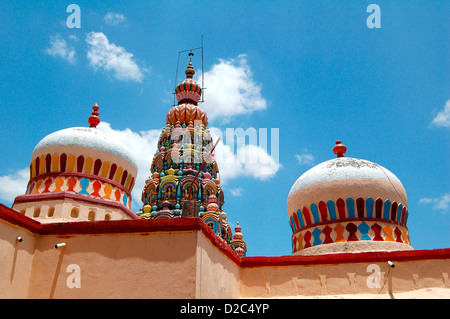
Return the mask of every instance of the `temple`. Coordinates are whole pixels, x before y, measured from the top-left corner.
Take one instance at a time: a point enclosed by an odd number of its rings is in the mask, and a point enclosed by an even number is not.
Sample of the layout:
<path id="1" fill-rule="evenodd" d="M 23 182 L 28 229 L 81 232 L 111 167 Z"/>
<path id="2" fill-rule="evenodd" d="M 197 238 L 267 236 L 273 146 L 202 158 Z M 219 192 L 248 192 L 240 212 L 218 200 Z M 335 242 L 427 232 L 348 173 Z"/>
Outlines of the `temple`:
<path id="1" fill-rule="evenodd" d="M 198 105 L 202 92 L 201 86 L 192 79 L 195 73 L 192 63 L 193 53 L 189 53 L 191 59 L 185 72 L 186 78 L 176 87 L 175 92 L 178 104 L 168 111 L 166 118 L 166 126 L 163 130 L 158 141 L 158 150 L 154 156 L 150 169 L 152 177 L 147 180 L 142 193 L 142 201 L 144 205 L 138 216 L 143 219 L 150 219 L 184 217 L 199 217 L 221 238 L 230 245 L 233 238 L 226 214 L 222 209 L 224 202 L 224 196 L 218 176 L 219 170 L 213 154 L 214 147 L 211 135 L 207 128 L 208 118 L 205 112 Z M 243 250 L 245 256 L 246 246 L 244 241 L 239 246 L 234 242 L 233 247 L 240 247 L 239 251 Z"/>
<path id="2" fill-rule="evenodd" d="M 135 155 L 122 143 L 97 128 L 100 121 L 100 108 L 96 103 L 88 119 L 89 126 L 68 128 L 46 135 L 36 146 L 31 155 L 29 181 L 24 194 L 16 197 L 11 208 L 0 204 L 0 298 L 7 298 L 270 298 L 396 298 L 450 297 L 450 283 L 448 273 L 450 262 L 450 249 L 413 250 L 407 224 L 409 215 L 407 194 L 401 182 L 390 170 L 370 161 L 346 156 L 348 148 L 339 140 L 330 150 L 335 156 L 300 175 L 287 195 L 287 222 L 291 226 L 292 234 L 286 234 L 286 245 L 292 245 L 292 255 L 269 257 L 262 256 L 250 257 L 243 233 L 259 230 L 242 229 L 232 212 L 224 213 L 225 191 L 220 184 L 219 164 L 214 155 L 216 144 L 209 131 L 207 114 L 199 105 L 203 90 L 193 79 L 195 72 L 191 59 L 185 72 L 186 78 L 174 89 L 178 103 L 168 111 L 153 159 L 149 165 L 149 176 L 142 191 L 142 206 L 136 213 L 131 210 L 131 193 L 138 173 Z"/>

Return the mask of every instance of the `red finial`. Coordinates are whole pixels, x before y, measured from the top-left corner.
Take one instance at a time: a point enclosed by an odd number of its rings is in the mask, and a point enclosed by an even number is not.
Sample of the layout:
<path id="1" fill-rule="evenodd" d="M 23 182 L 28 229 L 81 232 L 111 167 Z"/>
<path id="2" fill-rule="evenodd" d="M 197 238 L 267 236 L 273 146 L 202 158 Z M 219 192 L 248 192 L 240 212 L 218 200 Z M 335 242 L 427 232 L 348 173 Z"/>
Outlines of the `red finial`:
<path id="1" fill-rule="evenodd" d="M 89 123 L 91 128 L 96 128 L 96 127 L 100 122 L 100 120 L 98 116 L 100 114 L 96 111 L 100 110 L 96 102 L 95 105 L 92 107 L 94 111 L 92 113 L 88 120 Z"/>
<path id="2" fill-rule="evenodd" d="M 333 151 L 337 156 L 338 158 L 340 157 L 344 157 L 344 155 L 342 154 L 346 153 L 347 148 L 343 143 L 342 145 L 340 140 L 338 140 L 337 142 L 336 140 L 336 145 L 334 146 Z"/>

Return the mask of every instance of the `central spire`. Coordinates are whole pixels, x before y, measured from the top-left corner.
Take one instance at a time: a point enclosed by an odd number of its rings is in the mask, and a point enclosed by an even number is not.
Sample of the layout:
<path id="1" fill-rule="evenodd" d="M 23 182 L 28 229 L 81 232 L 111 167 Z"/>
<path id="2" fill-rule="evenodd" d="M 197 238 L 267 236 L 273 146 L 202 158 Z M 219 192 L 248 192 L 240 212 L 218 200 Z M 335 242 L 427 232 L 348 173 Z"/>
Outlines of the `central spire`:
<path id="1" fill-rule="evenodd" d="M 223 208 L 225 202 L 223 190 L 220 184 L 218 164 L 213 153 L 215 146 L 210 132 L 207 128 L 208 119 L 205 111 L 196 104 L 200 100 L 201 88 L 193 79 L 195 72 L 192 63 L 193 52 L 189 53 L 190 61 L 185 72 L 186 78 L 177 86 L 175 92 L 179 103 L 168 111 L 166 118 L 166 125 L 162 130 L 150 168 L 151 176 L 146 180 L 142 195 L 143 206 L 138 215 L 143 219 L 198 217 L 217 235 L 229 245 L 233 241 L 232 231 Z M 245 254 L 245 248 L 242 241 L 235 241 L 232 247 L 239 256 Z"/>
<path id="2" fill-rule="evenodd" d="M 190 60 L 185 72 L 187 78 L 178 84 L 175 90 L 175 94 L 178 101 L 178 104 L 168 111 L 166 118 L 166 125 L 177 127 L 178 126 L 189 126 L 191 123 L 193 126 L 195 121 L 200 121 L 206 129 L 208 123 L 208 119 L 204 110 L 198 106 L 198 102 L 200 101 L 202 92 L 201 86 L 193 79 L 195 72 L 192 63 L 192 58 L 194 54 L 191 51 L 189 54 Z"/>

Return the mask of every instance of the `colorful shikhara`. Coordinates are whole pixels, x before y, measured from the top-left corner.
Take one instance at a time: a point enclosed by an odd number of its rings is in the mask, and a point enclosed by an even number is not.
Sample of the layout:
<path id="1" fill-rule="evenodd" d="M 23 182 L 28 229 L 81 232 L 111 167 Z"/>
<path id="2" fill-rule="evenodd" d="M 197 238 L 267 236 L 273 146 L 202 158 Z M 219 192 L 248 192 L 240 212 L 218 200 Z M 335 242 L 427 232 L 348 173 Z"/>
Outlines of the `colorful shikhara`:
<path id="1" fill-rule="evenodd" d="M 141 219 L 148 219 L 185 217 L 199 217 L 240 255 L 245 255 L 246 247 L 242 237 L 233 239 L 232 232 L 223 208 L 225 202 L 222 188 L 220 184 L 218 165 L 212 152 L 214 148 L 211 132 L 207 129 L 208 119 L 206 112 L 198 106 L 202 93 L 202 89 L 193 79 L 194 71 L 191 60 L 185 72 L 186 78 L 176 88 L 175 92 L 178 104 L 168 111 L 166 118 L 166 126 L 162 129 L 157 148 L 150 167 L 151 175 L 146 181 L 142 194 L 143 207 L 138 214 Z"/>

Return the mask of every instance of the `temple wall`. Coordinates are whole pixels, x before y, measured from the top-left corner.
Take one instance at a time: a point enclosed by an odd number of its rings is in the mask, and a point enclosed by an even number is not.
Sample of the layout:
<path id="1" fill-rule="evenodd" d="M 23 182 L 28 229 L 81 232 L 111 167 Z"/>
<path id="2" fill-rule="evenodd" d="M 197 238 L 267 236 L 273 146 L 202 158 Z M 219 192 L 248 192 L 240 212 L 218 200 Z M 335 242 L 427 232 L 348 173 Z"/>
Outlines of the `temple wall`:
<path id="1" fill-rule="evenodd" d="M 395 297 L 397 293 L 409 297 L 419 290 L 440 289 L 442 298 L 450 298 L 450 249 L 338 254 L 310 256 L 248 257 L 240 258 L 198 218 L 179 219 L 112 221 L 42 224 L 0 205 L 0 298 L 161 298 L 165 299 L 190 298 L 325 298 L 335 296 L 354 298 L 361 296 L 376 298 L 380 295 Z M 393 260 L 396 268 L 390 268 L 386 260 Z M 65 247 L 57 249 L 53 248 L 59 243 L 66 243 Z M 22 243 L 16 241 L 17 236 L 23 237 Z"/>
<path id="2" fill-rule="evenodd" d="M 387 262 L 375 262 L 321 265 L 278 266 L 258 267 L 242 267 L 241 272 L 241 288 L 240 297 L 245 298 L 287 298 L 320 297 L 343 295 L 371 295 L 374 299 L 379 294 L 388 294 L 395 298 L 396 293 L 410 292 L 416 290 L 426 288 L 450 288 L 448 277 L 450 263 L 449 259 L 429 259 L 404 262 L 395 261 L 395 268 L 390 268 Z M 450 289 L 446 295 L 450 298 Z"/>
<path id="3" fill-rule="evenodd" d="M 22 228 L 5 222 L 0 222 L 0 260 L 1 264 L 0 279 L 0 298 L 26 298 L 30 280 L 33 256 L 35 247 L 36 236 Z M 22 237 L 22 243 L 16 240 L 18 236 Z"/>
<path id="4" fill-rule="evenodd" d="M 28 298 L 180 298 L 195 298 L 196 244 L 196 232 L 161 233 L 153 232 L 151 233 L 130 233 L 60 236 L 41 236 L 36 246 Z M 69 288 L 75 281 L 75 267 L 79 268 L 80 287 Z M 54 244 L 65 242 L 67 246 L 61 249 L 55 249 Z"/>
<path id="5" fill-rule="evenodd" d="M 239 288 L 240 284 L 239 279 L 240 271 L 239 266 L 228 257 L 226 256 L 211 243 L 202 232 L 198 232 L 197 259 L 197 267 L 196 298 L 202 299 L 209 298 L 225 298 L 223 299 L 239 298 Z"/>

